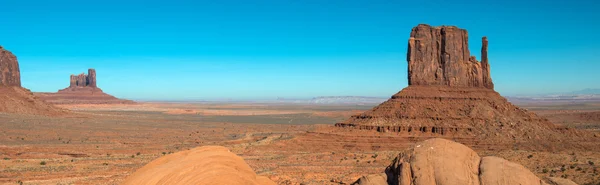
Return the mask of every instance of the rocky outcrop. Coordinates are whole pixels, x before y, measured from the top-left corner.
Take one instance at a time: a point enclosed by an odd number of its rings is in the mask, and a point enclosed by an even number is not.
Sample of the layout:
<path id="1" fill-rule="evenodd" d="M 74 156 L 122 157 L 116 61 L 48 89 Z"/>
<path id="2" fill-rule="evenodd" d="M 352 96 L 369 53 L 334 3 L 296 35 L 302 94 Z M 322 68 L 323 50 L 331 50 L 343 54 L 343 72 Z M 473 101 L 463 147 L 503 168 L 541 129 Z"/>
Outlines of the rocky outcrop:
<path id="1" fill-rule="evenodd" d="M 20 72 L 18 61 L 16 56 L 9 51 L 0 46 L 0 112 L 9 113 L 35 115 L 44 115 L 48 116 L 63 115 L 67 114 L 67 111 L 60 109 L 48 104 L 37 97 L 27 89 L 21 87 Z"/>
<path id="2" fill-rule="evenodd" d="M 69 88 L 82 87 L 90 87 L 95 88 L 97 87 L 96 82 L 96 73 L 95 69 L 88 69 L 88 75 L 82 73 L 78 75 L 71 75 L 70 78 L 70 84 Z"/>
<path id="3" fill-rule="evenodd" d="M 526 185 L 546 185 L 546 182 L 537 177 L 530 171 L 521 165 L 496 157 L 480 157 L 476 152 L 462 144 L 443 139 L 431 139 L 416 144 L 413 148 L 399 154 L 385 170 L 385 174 L 381 174 L 371 175 L 363 177 L 353 184 L 358 185 L 455 185 L 459 184 L 464 185 L 513 185 L 517 184 Z M 555 180 L 555 181 L 570 182 L 569 180 Z M 380 181 L 386 178 L 386 182 Z"/>
<path id="4" fill-rule="evenodd" d="M 179 184 L 183 185 L 194 184 L 230 184 L 259 185 L 275 185 L 275 183 L 266 177 L 258 176 L 245 162 L 242 158 L 230 152 L 227 148 L 218 146 L 205 146 L 179 152 L 158 158 L 139 169 L 125 180 L 122 184 L 127 185 L 148 185 L 171 184 L 175 185 Z"/>
<path id="5" fill-rule="evenodd" d="M 409 86 L 403 89 L 388 100 L 368 111 L 361 114 L 355 115 L 344 121 L 336 124 L 337 127 L 356 129 L 373 130 L 380 132 L 395 132 L 402 136 L 423 138 L 432 137 L 461 138 L 472 138 L 479 142 L 488 142 L 492 144 L 539 141 L 552 142 L 576 138 L 590 138 L 589 133 L 585 133 L 572 129 L 557 127 L 546 119 L 540 117 L 524 109 L 514 106 L 493 89 L 487 52 L 488 48 L 487 38 L 483 37 L 482 61 L 478 62 L 470 55 L 468 47 L 468 35 L 466 30 L 452 26 L 432 27 L 428 25 L 421 24 L 412 29 L 409 40 L 408 55 L 408 76 Z"/>
<path id="6" fill-rule="evenodd" d="M 454 87 L 481 87 L 493 89 L 493 85 L 490 74 L 490 68 L 487 57 L 487 38 L 483 36 L 481 55 L 483 60 L 479 63 L 470 53 L 468 46 L 468 34 L 466 30 L 451 26 L 432 27 L 428 25 L 422 24 L 412 29 L 409 40 L 407 57 L 408 65 L 408 73 L 409 85 L 442 85 Z"/>
<path id="7" fill-rule="evenodd" d="M 0 86 L 14 86 L 21 87 L 20 72 L 19 65 L 17 61 L 17 57 L 11 52 L 7 50 L 5 50 L 1 45 L 0 47 Z"/>

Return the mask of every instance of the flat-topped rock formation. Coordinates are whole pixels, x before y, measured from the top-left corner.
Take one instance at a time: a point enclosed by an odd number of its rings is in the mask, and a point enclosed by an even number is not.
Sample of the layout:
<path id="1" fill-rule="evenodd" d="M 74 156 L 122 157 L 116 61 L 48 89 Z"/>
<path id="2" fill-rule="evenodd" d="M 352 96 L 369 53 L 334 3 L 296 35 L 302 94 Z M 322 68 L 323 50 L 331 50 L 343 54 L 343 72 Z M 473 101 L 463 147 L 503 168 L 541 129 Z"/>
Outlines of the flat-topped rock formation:
<path id="1" fill-rule="evenodd" d="M 372 109 L 361 114 L 355 115 L 343 122 L 335 124 L 339 127 L 354 128 L 387 132 L 395 132 L 408 136 L 463 138 L 477 138 L 490 142 L 498 140 L 515 142 L 514 141 L 535 139 L 549 141 L 563 140 L 566 133 L 571 136 L 588 134 L 576 130 L 557 127 L 549 121 L 510 103 L 498 93 L 493 90 L 494 86 L 490 74 L 490 65 L 487 57 L 488 43 L 486 36 L 482 40 L 482 61 L 478 62 L 470 53 L 468 47 L 468 35 L 466 30 L 451 26 L 433 27 L 421 24 L 412 29 L 408 50 L 408 76 L 409 86 L 394 95 L 388 100 Z"/>
<path id="2" fill-rule="evenodd" d="M 57 108 L 42 101 L 27 89 L 21 87 L 20 71 L 17 57 L 11 52 L 0 46 L 0 112 L 7 113 L 27 114 L 36 115 L 62 115 L 67 113 L 67 111 Z"/>
<path id="3" fill-rule="evenodd" d="M 131 104 L 135 102 L 129 100 L 119 99 L 111 95 L 105 93 L 97 86 L 96 73 L 95 69 L 89 69 L 87 75 L 83 73 L 76 75 L 70 75 L 70 83 L 69 87 L 60 90 L 56 93 L 37 93 L 35 94 L 45 101 L 54 104 Z"/>

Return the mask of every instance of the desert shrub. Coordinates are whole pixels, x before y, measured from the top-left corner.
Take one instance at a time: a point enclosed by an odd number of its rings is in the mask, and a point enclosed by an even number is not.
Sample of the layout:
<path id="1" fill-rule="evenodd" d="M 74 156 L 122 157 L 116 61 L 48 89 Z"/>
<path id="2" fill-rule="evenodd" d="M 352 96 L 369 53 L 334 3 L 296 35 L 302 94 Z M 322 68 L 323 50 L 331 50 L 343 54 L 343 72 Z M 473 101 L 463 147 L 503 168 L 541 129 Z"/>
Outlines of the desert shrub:
<path id="1" fill-rule="evenodd" d="M 588 165 L 589 164 L 593 166 L 594 164 L 594 162 L 590 161 L 588 161 Z"/>
<path id="2" fill-rule="evenodd" d="M 372 158 L 377 158 L 378 156 L 378 154 L 374 154 L 373 153 Z"/>
<path id="3" fill-rule="evenodd" d="M 135 155 L 131 155 L 131 158 L 135 158 Z"/>
<path id="4" fill-rule="evenodd" d="M 162 155 L 166 155 L 167 153 L 166 152 L 162 152 Z"/>
<path id="5" fill-rule="evenodd" d="M 543 169 L 542 172 L 544 173 L 548 173 L 548 169 Z"/>
<path id="6" fill-rule="evenodd" d="M 577 171 L 581 171 L 582 169 L 583 168 L 579 167 L 575 170 Z"/>
<path id="7" fill-rule="evenodd" d="M 532 155 L 528 155 L 527 158 L 530 159 L 534 156 Z"/>
<path id="8" fill-rule="evenodd" d="M 559 169 L 563 172 L 567 170 L 566 169 L 563 165 L 563 167 L 560 168 L 562 169 Z"/>
<path id="9" fill-rule="evenodd" d="M 46 165 L 46 162 L 45 161 L 41 161 L 40 164 L 41 165 Z"/>
<path id="10" fill-rule="evenodd" d="M 142 153 L 138 152 L 135 154 L 139 156 L 139 155 Z"/>
<path id="11" fill-rule="evenodd" d="M 6 160 L 10 160 L 10 158 L 6 157 L 2 159 Z"/>

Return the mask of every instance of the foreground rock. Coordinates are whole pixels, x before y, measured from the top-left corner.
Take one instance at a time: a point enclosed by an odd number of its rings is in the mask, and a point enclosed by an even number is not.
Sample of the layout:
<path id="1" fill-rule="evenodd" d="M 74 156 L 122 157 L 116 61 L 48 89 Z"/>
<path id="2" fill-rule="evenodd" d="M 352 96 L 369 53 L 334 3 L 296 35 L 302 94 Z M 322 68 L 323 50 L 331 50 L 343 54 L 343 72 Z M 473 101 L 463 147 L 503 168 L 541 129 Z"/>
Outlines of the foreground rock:
<path id="1" fill-rule="evenodd" d="M 89 69 L 87 75 L 83 73 L 78 75 L 70 75 L 70 83 L 69 87 L 60 90 L 56 93 L 37 93 L 35 94 L 45 101 L 54 104 L 131 104 L 136 103 L 130 100 L 119 99 L 111 95 L 104 93 L 101 89 L 97 87 L 96 73 L 95 69 Z"/>
<path id="2" fill-rule="evenodd" d="M 493 144 L 538 140 L 543 141 L 559 141 L 575 138 L 590 138 L 589 133 L 584 133 L 576 130 L 557 127 L 546 119 L 540 117 L 524 109 L 514 106 L 493 89 L 494 85 L 490 75 L 490 67 L 487 54 L 488 46 L 488 41 L 485 36 L 482 40 L 482 61 L 478 62 L 470 53 L 468 46 L 468 35 L 466 30 L 451 26 L 433 27 L 421 24 L 413 28 L 410 35 L 407 59 L 409 72 L 408 77 L 409 86 L 394 95 L 390 99 L 374 108 L 361 114 L 353 116 L 347 120 L 335 125 L 338 127 L 374 130 L 381 132 L 393 132 L 410 137 L 421 137 L 472 138 L 477 141 L 487 142 Z"/>
<path id="3" fill-rule="evenodd" d="M 403 153 L 400 153 L 385 170 L 385 174 L 372 175 L 363 177 L 353 184 L 358 185 L 455 185 L 459 184 L 464 185 L 546 185 L 546 181 L 543 181 L 526 168 L 518 164 L 496 157 L 480 157 L 477 153 L 466 146 L 458 143 L 443 139 L 431 139 L 423 142 L 417 143 L 414 147 Z M 559 185 L 569 185 L 576 184 L 569 180 L 554 178 L 547 183 Z"/>
<path id="4" fill-rule="evenodd" d="M 16 55 L 0 46 L 0 112 L 11 113 L 37 115 L 62 115 L 67 113 L 66 111 L 50 105 L 42 101 L 27 89 L 21 87 L 20 72 L 18 61 Z"/>
<path id="5" fill-rule="evenodd" d="M 275 183 L 266 177 L 258 176 L 253 171 L 244 161 L 242 158 L 230 152 L 227 148 L 218 146 L 205 146 L 175 153 L 154 160 L 138 170 L 124 181 L 123 185 L 166 184 L 179 184 L 183 185 L 192 184 L 233 184 L 256 185 L 275 185 Z"/>

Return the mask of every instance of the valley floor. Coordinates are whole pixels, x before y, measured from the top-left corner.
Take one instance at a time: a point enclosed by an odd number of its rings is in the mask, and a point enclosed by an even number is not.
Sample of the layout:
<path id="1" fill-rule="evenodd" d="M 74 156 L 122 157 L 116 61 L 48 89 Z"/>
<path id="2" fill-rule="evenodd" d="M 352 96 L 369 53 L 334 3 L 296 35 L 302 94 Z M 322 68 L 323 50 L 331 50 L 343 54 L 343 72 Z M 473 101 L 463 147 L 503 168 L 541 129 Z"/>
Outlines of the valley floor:
<path id="1" fill-rule="evenodd" d="M 333 124 L 357 113 L 370 109 L 373 105 L 350 106 L 279 104 L 144 103 L 133 105 L 62 105 L 74 112 L 68 116 L 56 117 L 33 116 L 10 114 L 0 114 L 0 183 L 9 184 L 117 184 L 137 169 L 156 158 L 175 152 L 205 145 L 220 145 L 243 157 L 250 166 L 260 175 L 267 176 L 279 184 L 349 184 L 363 175 L 381 173 L 394 157 L 401 151 L 422 138 L 401 137 L 392 133 L 380 133 L 356 130 L 350 131 L 332 127 Z M 494 155 L 522 164 L 540 176 L 565 177 L 581 184 L 600 181 L 600 153 L 594 150 L 530 150 L 518 147 L 480 146 L 466 139 L 457 141 L 473 146 L 481 155 Z M 556 123 L 600 133 L 600 105 L 593 104 L 561 106 L 554 105 L 528 105 L 524 106 Z"/>

